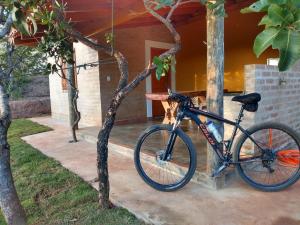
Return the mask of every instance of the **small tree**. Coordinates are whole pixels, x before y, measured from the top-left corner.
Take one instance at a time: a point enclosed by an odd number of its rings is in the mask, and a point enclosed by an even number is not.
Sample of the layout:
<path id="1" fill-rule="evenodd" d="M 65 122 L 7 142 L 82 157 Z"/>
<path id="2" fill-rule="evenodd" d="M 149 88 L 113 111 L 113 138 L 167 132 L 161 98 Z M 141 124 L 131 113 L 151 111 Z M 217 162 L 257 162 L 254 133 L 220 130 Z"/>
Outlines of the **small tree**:
<path id="1" fill-rule="evenodd" d="M 48 53 L 55 48 L 57 52 L 65 58 L 70 56 L 73 53 L 68 50 L 64 42 L 68 42 L 68 39 L 61 39 L 60 33 L 63 22 L 59 27 L 56 22 L 52 19 L 51 10 L 49 11 L 49 5 L 47 1 L 25 1 L 19 2 L 11 0 L 1 1 L 0 8 L 0 22 L 2 25 L 0 29 L 0 39 L 9 38 L 10 42 L 7 41 L 6 56 L 7 61 L 5 66 L 0 64 L 0 191 L 0 206 L 6 220 L 9 225 L 19 225 L 26 224 L 26 216 L 16 192 L 12 176 L 10 165 L 10 147 L 7 141 L 7 135 L 8 129 L 11 123 L 11 113 L 9 105 L 9 92 L 13 86 L 13 73 L 16 66 L 14 62 L 13 54 L 15 49 L 13 40 L 16 32 L 12 32 L 10 36 L 9 35 L 13 26 L 16 31 L 26 35 L 34 35 L 38 29 L 36 21 L 37 19 L 50 29 L 44 34 L 47 39 L 51 38 L 51 34 L 56 33 L 55 37 L 60 40 L 60 46 L 55 46 L 52 48 L 47 49 Z"/>
<path id="2" fill-rule="evenodd" d="M 17 225 L 21 225 L 26 224 L 26 219 L 24 211 L 20 203 L 14 184 L 10 166 L 10 147 L 7 141 L 7 132 L 11 122 L 11 114 L 9 104 L 9 96 L 8 91 L 13 70 L 14 65 L 13 64 L 12 57 L 14 50 L 14 46 L 7 42 L 6 46 L 7 62 L 6 68 L 5 70 L 1 64 L 0 71 L 0 191 L 0 205 L 5 218 L 8 224 Z M 0 31 L 0 38 L 6 38 L 10 32 L 13 22 L 11 14 L 10 13 Z"/>
<path id="3" fill-rule="evenodd" d="M 12 55 L 12 61 L 14 69 L 13 71 L 13 75 L 11 78 L 11 84 L 8 88 L 8 92 L 11 99 L 19 99 L 22 95 L 23 90 L 25 85 L 35 76 L 42 75 L 48 75 L 47 64 L 47 59 L 45 54 L 35 48 L 24 46 L 16 46 Z M 6 48 L 7 42 L 3 40 L 0 44 L 0 63 L 4 70 L 8 70 L 8 66 L 7 61 L 8 61 L 7 46 Z"/>

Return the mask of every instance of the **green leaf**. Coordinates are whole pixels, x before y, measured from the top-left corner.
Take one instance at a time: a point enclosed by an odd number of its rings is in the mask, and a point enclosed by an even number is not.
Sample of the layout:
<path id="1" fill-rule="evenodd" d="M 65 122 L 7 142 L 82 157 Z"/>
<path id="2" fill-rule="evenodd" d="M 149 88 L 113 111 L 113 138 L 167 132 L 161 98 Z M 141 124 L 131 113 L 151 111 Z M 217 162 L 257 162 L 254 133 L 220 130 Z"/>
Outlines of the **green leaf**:
<path id="1" fill-rule="evenodd" d="M 300 59 L 300 46 L 299 42 L 300 38 L 300 33 L 296 31 L 290 30 L 281 30 L 280 32 L 274 40 L 273 44 L 273 48 L 279 50 L 280 52 L 280 57 L 279 64 L 278 66 L 280 71 L 284 71 L 289 69 L 296 62 Z"/>
<path id="2" fill-rule="evenodd" d="M 16 1 L 13 2 L 14 7 L 19 8 L 17 9 L 21 8 L 21 6 L 20 2 Z"/>
<path id="3" fill-rule="evenodd" d="M 275 28 L 267 28 L 258 35 L 257 36 L 254 42 L 253 50 L 257 57 L 259 57 L 266 49 L 272 45 L 273 41 L 278 34 L 279 34 L 280 30 Z"/>
<path id="4" fill-rule="evenodd" d="M 243 13 L 261 12 L 267 11 L 268 7 L 270 4 L 268 0 L 260 0 L 252 4 L 248 7 L 241 10 L 240 12 Z"/>
<path id="5" fill-rule="evenodd" d="M 163 60 L 160 58 L 156 56 L 154 56 L 153 61 L 154 64 L 158 66 L 163 64 Z"/>
<path id="6" fill-rule="evenodd" d="M 161 67 L 157 67 L 156 72 L 156 76 L 157 80 L 160 80 L 161 77 L 163 72 L 163 68 Z"/>
<path id="7" fill-rule="evenodd" d="M 12 12 L 12 16 L 13 22 L 17 22 L 20 18 L 22 16 L 22 12 L 19 8 L 15 7 L 13 7 Z"/>
<path id="8" fill-rule="evenodd" d="M 21 23 L 20 22 L 20 27 L 19 28 L 22 33 L 29 35 L 31 35 L 29 28 L 29 26 L 25 18 L 20 21 Z"/>
<path id="9" fill-rule="evenodd" d="M 295 20 L 293 24 L 292 24 L 296 29 L 300 30 L 300 9 L 298 9 L 295 15 Z"/>
<path id="10" fill-rule="evenodd" d="M 157 4 L 154 9 L 154 10 L 158 10 L 167 6 L 170 6 L 174 4 L 174 0 L 155 0 L 155 1 Z"/>
<path id="11" fill-rule="evenodd" d="M 266 27 L 267 28 L 271 26 L 276 26 L 276 23 L 275 25 L 271 19 L 270 19 L 268 15 L 265 15 L 261 20 L 258 25 L 265 25 Z"/>
<path id="12" fill-rule="evenodd" d="M 293 15 L 290 11 L 286 10 L 283 8 L 275 4 L 273 4 L 269 7 L 268 11 L 268 15 L 275 27 L 277 25 L 288 24 L 294 20 L 294 16 Z"/>
<path id="13" fill-rule="evenodd" d="M 12 10 L 12 18 L 15 26 L 18 30 L 20 32 L 23 34 L 30 35 L 30 33 L 29 26 L 27 22 L 26 17 L 22 11 L 22 10 L 14 6 Z"/>
<path id="14" fill-rule="evenodd" d="M 33 17 L 29 16 L 31 17 L 28 17 L 29 21 L 32 23 L 33 31 L 31 34 L 32 35 L 36 34 L 38 29 L 38 27 L 36 21 Z"/>
<path id="15" fill-rule="evenodd" d="M 300 1 L 298 0 L 290 0 L 291 4 L 292 4 L 296 7 L 300 8 Z"/>
<path id="16" fill-rule="evenodd" d="M 287 0 L 269 0 L 269 3 L 273 4 L 282 5 L 287 3 Z"/>

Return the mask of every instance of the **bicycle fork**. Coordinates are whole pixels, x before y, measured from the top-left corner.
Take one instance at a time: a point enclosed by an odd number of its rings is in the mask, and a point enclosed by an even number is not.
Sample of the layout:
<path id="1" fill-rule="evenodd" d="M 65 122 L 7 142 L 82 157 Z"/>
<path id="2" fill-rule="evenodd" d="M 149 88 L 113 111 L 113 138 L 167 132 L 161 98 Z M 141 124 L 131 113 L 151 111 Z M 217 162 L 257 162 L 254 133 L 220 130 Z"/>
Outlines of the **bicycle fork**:
<path id="1" fill-rule="evenodd" d="M 180 120 L 176 120 L 176 121 L 173 126 L 170 137 L 168 141 L 166 151 L 162 159 L 162 160 L 166 161 L 171 159 L 174 145 L 177 137 L 177 133 L 176 130 L 177 128 L 180 124 Z"/>

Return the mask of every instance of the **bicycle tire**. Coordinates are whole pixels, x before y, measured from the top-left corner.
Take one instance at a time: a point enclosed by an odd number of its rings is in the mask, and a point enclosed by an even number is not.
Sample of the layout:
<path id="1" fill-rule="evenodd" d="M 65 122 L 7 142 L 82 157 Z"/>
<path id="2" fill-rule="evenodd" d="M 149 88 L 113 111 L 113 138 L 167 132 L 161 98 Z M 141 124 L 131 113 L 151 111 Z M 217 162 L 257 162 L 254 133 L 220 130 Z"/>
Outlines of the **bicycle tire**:
<path id="1" fill-rule="evenodd" d="M 242 163 L 236 165 L 236 169 L 240 177 L 248 184 L 256 189 L 263 191 L 270 192 L 275 191 L 279 191 L 288 187 L 295 183 L 299 179 L 300 175 L 300 166 L 298 162 L 297 167 L 295 173 L 290 177 L 286 180 L 276 184 L 270 185 L 263 184 L 258 182 L 246 174 L 245 170 Z M 268 122 L 256 125 L 255 125 L 248 129 L 247 130 L 248 134 L 251 135 L 260 131 L 268 129 L 273 129 L 284 132 L 286 134 L 291 137 L 294 142 L 297 149 L 296 150 L 300 152 L 300 140 L 298 134 L 294 130 L 287 126 L 283 124 L 271 122 Z M 235 162 L 239 161 L 242 155 L 241 150 L 245 142 L 250 139 L 244 132 L 238 139 L 235 146 L 234 156 L 233 157 Z M 278 156 L 275 156 L 276 158 L 273 163 L 279 163 Z M 277 164 L 276 165 L 276 169 L 280 170 Z M 256 171 L 252 174 L 254 174 L 260 171 Z M 274 172 L 270 170 L 270 174 Z M 280 141 L 278 142 L 282 145 Z M 299 156 L 298 159 L 299 162 Z M 275 178 L 278 179 L 278 177 Z"/>
<path id="2" fill-rule="evenodd" d="M 150 127 L 141 134 L 139 138 L 135 149 L 134 156 L 134 160 L 136 169 L 138 173 L 145 182 L 150 186 L 155 189 L 160 191 L 169 192 L 177 190 L 183 187 L 190 181 L 196 170 L 197 160 L 195 148 L 190 138 L 179 128 L 176 129 L 177 138 L 180 138 L 186 146 L 187 148 L 190 159 L 188 170 L 184 177 L 179 181 L 175 183 L 167 184 L 163 184 L 156 181 L 151 178 L 144 169 L 142 165 L 141 154 L 141 149 L 144 143 L 150 135 L 156 132 L 163 131 L 172 132 L 172 125 L 155 125 Z"/>

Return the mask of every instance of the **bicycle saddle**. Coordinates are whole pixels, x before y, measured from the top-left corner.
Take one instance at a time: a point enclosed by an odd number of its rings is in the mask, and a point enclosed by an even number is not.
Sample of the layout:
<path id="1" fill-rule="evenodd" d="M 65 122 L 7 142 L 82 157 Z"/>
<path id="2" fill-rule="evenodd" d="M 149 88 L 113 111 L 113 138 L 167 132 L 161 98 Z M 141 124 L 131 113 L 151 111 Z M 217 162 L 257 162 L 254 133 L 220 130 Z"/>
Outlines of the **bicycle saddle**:
<path id="1" fill-rule="evenodd" d="M 239 102 L 245 104 L 257 104 L 261 99 L 261 95 L 258 93 L 252 93 L 245 95 L 241 95 L 233 97 L 232 100 L 233 101 Z"/>

